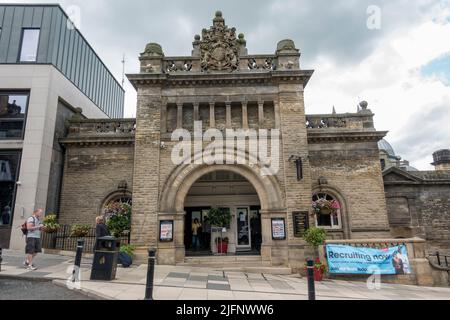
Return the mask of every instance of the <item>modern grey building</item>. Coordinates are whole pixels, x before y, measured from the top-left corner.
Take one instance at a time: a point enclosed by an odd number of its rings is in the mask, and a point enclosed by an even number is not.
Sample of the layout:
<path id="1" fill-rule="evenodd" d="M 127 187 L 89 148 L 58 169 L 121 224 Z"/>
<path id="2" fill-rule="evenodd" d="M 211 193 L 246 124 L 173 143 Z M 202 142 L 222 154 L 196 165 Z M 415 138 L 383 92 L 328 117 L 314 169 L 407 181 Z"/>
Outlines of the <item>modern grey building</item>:
<path id="1" fill-rule="evenodd" d="M 83 118 L 123 118 L 124 100 L 124 90 L 82 35 L 73 25 L 64 11 L 59 5 L 14 5 L 0 4 L 0 217 L 0 247 L 22 248 L 23 244 L 18 226 L 37 208 L 44 208 L 48 212 L 58 212 L 58 200 L 64 160 L 64 150 L 58 142 L 59 137 L 65 135 L 65 121 L 81 109 Z"/>

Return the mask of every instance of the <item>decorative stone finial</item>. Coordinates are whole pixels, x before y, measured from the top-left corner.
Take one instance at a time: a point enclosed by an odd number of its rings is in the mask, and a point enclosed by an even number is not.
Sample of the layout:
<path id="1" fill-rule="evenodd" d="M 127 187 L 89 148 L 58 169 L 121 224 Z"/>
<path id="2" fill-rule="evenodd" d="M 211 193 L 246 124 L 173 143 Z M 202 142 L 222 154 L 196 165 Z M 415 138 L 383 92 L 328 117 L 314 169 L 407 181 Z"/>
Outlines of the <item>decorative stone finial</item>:
<path id="1" fill-rule="evenodd" d="M 362 110 L 367 110 L 368 106 L 368 102 L 367 101 L 363 101 L 361 102 L 360 102 L 359 106 L 360 106 Z"/>
<path id="2" fill-rule="evenodd" d="M 83 118 L 82 113 L 83 112 L 82 108 L 77 107 L 74 111 L 76 112 L 73 114 L 71 119 L 74 120 L 81 120 Z"/>
<path id="3" fill-rule="evenodd" d="M 200 41 L 201 39 L 200 35 L 196 34 L 198 35 L 195 35 L 194 40 L 196 41 Z"/>
<path id="4" fill-rule="evenodd" d="M 214 26 L 223 26 L 225 25 L 225 21 L 223 17 L 222 16 L 222 12 L 220 11 L 216 11 L 215 16 L 214 20 L 213 18 Z"/>
<path id="5" fill-rule="evenodd" d="M 296 49 L 294 41 L 290 39 L 284 39 L 279 42 L 277 46 L 277 52 L 284 51 L 298 51 L 298 49 Z"/>
<path id="6" fill-rule="evenodd" d="M 164 54 L 161 45 L 160 45 L 156 43 L 149 43 L 148 45 L 147 43 L 145 50 L 142 54 L 142 55 L 147 56 L 155 56 L 164 57 Z"/>

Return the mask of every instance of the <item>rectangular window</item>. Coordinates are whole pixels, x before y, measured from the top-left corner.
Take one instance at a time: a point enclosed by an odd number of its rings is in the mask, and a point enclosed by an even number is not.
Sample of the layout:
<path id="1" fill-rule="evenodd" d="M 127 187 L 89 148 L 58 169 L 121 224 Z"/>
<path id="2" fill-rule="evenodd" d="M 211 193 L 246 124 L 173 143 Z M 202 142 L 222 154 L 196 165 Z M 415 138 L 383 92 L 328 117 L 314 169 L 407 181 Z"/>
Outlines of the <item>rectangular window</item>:
<path id="1" fill-rule="evenodd" d="M 39 41 L 40 29 L 23 29 L 22 42 L 21 47 L 20 62 L 37 62 L 37 56 Z"/>
<path id="2" fill-rule="evenodd" d="M 5 139 L 23 139 L 25 127 L 26 113 L 27 113 L 29 94 L 27 93 L 10 93 L 0 92 L 0 140 Z"/>
<path id="3" fill-rule="evenodd" d="M 3 227 L 10 227 L 12 223 L 12 214 L 14 210 L 16 187 L 16 183 L 18 179 L 19 169 L 20 164 L 21 152 L 19 151 L 1 151 L 0 154 L 0 229 Z"/>

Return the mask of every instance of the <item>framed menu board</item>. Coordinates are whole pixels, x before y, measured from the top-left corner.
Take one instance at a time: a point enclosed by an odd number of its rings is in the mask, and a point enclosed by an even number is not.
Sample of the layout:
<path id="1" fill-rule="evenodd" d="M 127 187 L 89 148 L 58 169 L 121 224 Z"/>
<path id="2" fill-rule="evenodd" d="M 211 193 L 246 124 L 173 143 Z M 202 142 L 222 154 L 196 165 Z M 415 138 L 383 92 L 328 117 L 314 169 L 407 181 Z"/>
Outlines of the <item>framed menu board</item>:
<path id="1" fill-rule="evenodd" d="M 272 239 L 275 240 L 285 240 L 286 238 L 285 218 L 274 218 L 270 221 L 272 221 Z"/>
<path id="2" fill-rule="evenodd" d="M 306 210 L 305 212 L 293 212 L 292 214 L 293 220 L 294 236 L 297 237 L 303 237 L 305 232 L 309 227 L 309 214 Z"/>
<path id="3" fill-rule="evenodd" d="M 165 221 L 160 221 L 160 241 L 163 242 L 172 242 L 173 240 L 173 220 L 163 220 Z"/>

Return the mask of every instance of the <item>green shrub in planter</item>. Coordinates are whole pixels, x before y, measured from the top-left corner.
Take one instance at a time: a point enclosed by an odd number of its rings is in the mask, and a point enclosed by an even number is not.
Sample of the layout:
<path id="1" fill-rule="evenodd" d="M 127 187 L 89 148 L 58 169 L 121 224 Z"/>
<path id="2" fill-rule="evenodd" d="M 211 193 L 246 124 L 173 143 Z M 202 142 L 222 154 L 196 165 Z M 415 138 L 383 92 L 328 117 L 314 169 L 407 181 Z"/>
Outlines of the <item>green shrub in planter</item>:
<path id="1" fill-rule="evenodd" d="M 92 227 L 90 225 L 86 225 L 76 224 L 71 226 L 71 234 L 69 234 L 73 237 L 84 237 L 88 235 Z"/>
<path id="2" fill-rule="evenodd" d="M 313 227 L 308 229 L 305 233 L 304 238 L 305 241 L 312 246 L 317 247 L 324 244 L 327 236 L 325 229 Z"/>
<path id="3" fill-rule="evenodd" d="M 57 216 L 54 214 L 48 214 L 50 215 L 46 215 L 43 221 L 44 229 L 45 232 L 48 233 L 53 233 L 57 231 L 60 227 L 60 226 L 57 222 Z"/>
<path id="4" fill-rule="evenodd" d="M 122 252 L 126 253 L 131 257 L 133 258 L 134 256 L 134 252 L 136 249 L 137 248 L 133 245 L 124 245 L 120 247 L 120 252 Z"/>

